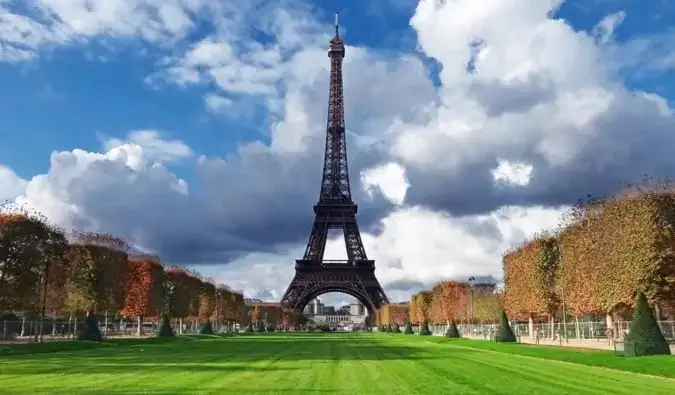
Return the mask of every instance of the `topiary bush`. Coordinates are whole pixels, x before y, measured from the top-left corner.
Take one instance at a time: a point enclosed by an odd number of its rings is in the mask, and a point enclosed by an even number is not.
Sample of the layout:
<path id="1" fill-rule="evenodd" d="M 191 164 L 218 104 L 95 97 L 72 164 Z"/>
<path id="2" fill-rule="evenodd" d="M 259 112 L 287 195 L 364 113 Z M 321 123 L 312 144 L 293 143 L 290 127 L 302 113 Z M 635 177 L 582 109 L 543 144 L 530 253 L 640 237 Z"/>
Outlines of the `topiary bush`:
<path id="1" fill-rule="evenodd" d="M 634 343 L 635 351 L 635 355 L 671 355 L 669 345 L 664 336 L 651 308 L 648 304 L 644 293 L 640 293 L 637 297 L 635 305 L 634 315 L 628 333 L 627 340 Z"/>
<path id="2" fill-rule="evenodd" d="M 445 334 L 445 337 L 450 338 L 460 338 L 461 336 L 457 327 L 454 321 L 455 320 L 452 320 Z"/>
<path id="3" fill-rule="evenodd" d="M 407 321 L 405 325 L 403 333 L 409 335 L 414 333 L 412 327 L 411 322 L 409 321 Z"/>
<path id="4" fill-rule="evenodd" d="M 254 332 L 254 328 L 252 324 L 250 323 L 246 326 L 245 331 L 245 333 L 252 333 Z"/>
<path id="5" fill-rule="evenodd" d="M 499 327 L 498 327 L 495 339 L 496 342 L 512 343 L 517 341 L 513 331 L 509 324 L 508 319 L 504 310 L 501 310 Z"/>
<path id="6" fill-rule="evenodd" d="M 419 335 L 424 336 L 432 335 L 427 322 L 425 320 L 421 325 Z"/>
<path id="7" fill-rule="evenodd" d="M 214 333 L 213 327 L 211 321 L 209 320 L 202 326 L 200 330 L 200 334 L 205 335 L 213 335 Z"/>
<path id="8" fill-rule="evenodd" d="M 167 314 L 164 314 L 158 331 L 157 333 L 157 337 L 174 337 L 174 332 L 172 328 Z"/>
<path id="9" fill-rule="evenodd" d="M 401 333 L 401 332 L 400 328 L 398 324 L 394 324 L 392 331 L 394 333 Z"/>
<path id="10" fill-rule="evenodd" d="M 78 336 L 78 340 L 83 341 L 93 341 L 100 342 L 103 340 L 98 324 L 97 318 L 93 312 L 89 312 L 86 316 L 83 329 L 79 332 Z"/>

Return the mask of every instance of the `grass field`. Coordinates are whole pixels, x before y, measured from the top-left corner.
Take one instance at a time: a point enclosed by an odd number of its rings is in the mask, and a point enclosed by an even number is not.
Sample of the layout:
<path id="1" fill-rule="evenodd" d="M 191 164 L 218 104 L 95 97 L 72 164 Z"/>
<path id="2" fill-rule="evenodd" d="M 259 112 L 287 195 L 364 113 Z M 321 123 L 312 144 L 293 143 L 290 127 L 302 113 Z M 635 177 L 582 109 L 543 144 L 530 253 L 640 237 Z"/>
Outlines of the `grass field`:
<path id="1" fill-rule="evenodd" d="M 101 344 L 54 343 L 0 347 L 0 394 L 34 394 L 39 393 L 82 394 L 320 394 L 487 394 L 675 394 L 675 357 L 618 358 L 605 351 L 579 351 L 518 345 L 496 344 L 486 342 L 388 334 L 257 334 L 226 337 L 183 337 L 170 340 L 138 340 L 112 341 Z M 651 377 L 644 374 L 672 377 Z"/>

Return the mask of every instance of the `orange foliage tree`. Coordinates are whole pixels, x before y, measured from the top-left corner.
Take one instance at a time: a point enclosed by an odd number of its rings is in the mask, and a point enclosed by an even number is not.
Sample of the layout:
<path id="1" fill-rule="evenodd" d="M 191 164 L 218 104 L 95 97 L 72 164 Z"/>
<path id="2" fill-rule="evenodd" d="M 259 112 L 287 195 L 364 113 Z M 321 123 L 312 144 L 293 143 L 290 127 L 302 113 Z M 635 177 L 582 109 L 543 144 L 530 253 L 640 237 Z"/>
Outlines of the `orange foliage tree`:
<path id="1" fill-rule="evenodd" d="M 141 332 L 143 317 L 156 317 L 160 315 L 163 307 L 164 295 L 164 272 L 160 263 L 145 256 L 135 256 L 130 258 L 130 273 L 124 307 L 121 314 L 128 318 L 136 317 L 138 320 L 138 327 L 137 332 Z"/>
<path id="2" fill-rule="evenodd" d="M 505 286 L 504 303 L 507 314 L 511 317 L 527 318 L 544 317 L 551 317 L 557 309 L 558 303 L 558 298 L 555 292 L 555 281 L 560 258 L 558 241 L 552 236 L 540 235 L 525 243 L 521 247 L 506 254 L 503 258 L 504 278 Z"/>
<path id="3" fill-rule="evenodd" d="M 456 281 L 443 281 L 434 287 L 433 298 L 438 300 L 439 310 L 437 318 L 437 322 L 443 322 L 448 323 L 451 321 L 458 321 L 466 318 L 468 310 L 468 302 L 470 290 L 469 284 Z"/>

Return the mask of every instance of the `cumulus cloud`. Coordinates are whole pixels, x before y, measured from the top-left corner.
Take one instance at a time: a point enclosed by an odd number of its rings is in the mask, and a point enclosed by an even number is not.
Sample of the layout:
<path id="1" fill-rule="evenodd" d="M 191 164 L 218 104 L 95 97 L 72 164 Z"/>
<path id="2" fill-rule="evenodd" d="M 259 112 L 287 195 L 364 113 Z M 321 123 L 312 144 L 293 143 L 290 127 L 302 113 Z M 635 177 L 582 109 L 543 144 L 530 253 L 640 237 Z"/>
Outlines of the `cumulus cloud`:
<path id="1" fill-rule="evenodd" d="M 6 166 L 0 164 L 0 201 L 10 201 L 23 194 L 28 183 L 27 181 L 21 178 L 11 169 Z"/>
<path id="2" fill-rule="evenodd" d="M 675 118 L 667 101 L 655 94 L 627 90 L 616 70 L 617 58 L 654 47 L 614 43 L 612 33 L 623 15 L 608 16 L 594 32 L 577 31 L 554 15 L 562 1 L 542 0 L 419 1 L 409 24 L 417 35 L 419 53 L 401 53 L 348 46 L 344 67 L 350 171 L 368 256 L 377 260 L 377 273 L 393 300 L 407 299 L 407 293 L 443 278 L 500 275 L 503 249 L 538 230 L 554 226 L 563 207 L 588 193 L 610 193 L 622 182 L 647 174 L 662 176 L 672 168 Z M 249 99 L 265 107 L 265 141 L 246 142 L 224 157 L 205 157 L 183 143 L 151 130 L 131 132 L 126 138 L 107 141 L 99 154 L 77 150 L 52 153 L 49 173 L 36 176 L 13 193 L 63 225 L 118 233 L 176 263 L 200 265 L 212 275 L 252 295 L 279 298 L 293 274 L 293 260 L 301 256 L 312 221 L 311 207 L 317 198 L 324 141 L 328 77 L 326 47 L 331 28 L 314 17 L 311 7 L 294 2 L 275 8 L 259 6 L 258 2 L 212 2 L 201 0 L 91 2 L 42 0 L 36 3 L 45 14 L 42 20 L 21 16 L 0 5 L 0 33 L 1 59 L 8 60 L 37 56 L 41 48 L 103 37 L 132 37 L 161 48 L 170 47 L 146 81 L 160 90 L 166 84 L 206 90 L 205 109 L 221 113 Z M 193 162 L 197 185 L 190 185 L 172 171 L 171 163 Z M 197 16 L 207 19 L 214 27 L 206 36 L 190 37 Z M 258 19 L 264 39 L 254 40 L 250 19 Z M 343 241 L 331 240 L 326 251 L 333 254 L 343 249 Z M 425 65 L 430 57 L 441 66 L 437 78 Z"/>

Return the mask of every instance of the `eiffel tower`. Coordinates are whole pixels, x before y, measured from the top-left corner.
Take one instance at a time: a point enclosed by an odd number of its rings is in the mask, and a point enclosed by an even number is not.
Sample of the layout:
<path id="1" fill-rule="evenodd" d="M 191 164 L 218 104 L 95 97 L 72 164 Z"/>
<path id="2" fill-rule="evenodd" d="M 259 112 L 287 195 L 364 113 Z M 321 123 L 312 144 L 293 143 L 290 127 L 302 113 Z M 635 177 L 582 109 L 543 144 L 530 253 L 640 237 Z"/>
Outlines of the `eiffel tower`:
<path id="1" fill-rule="evenodd" d="M 371 318 L 382 305 L 390 303 L 375 275 L 375 261 L 368 259 L 361 238 L 356 218 L 358 206 L 352 200 L 347 160 L 342 75 L 342 62 L 345 55 L 344 41 L 339 34 L 337 13 L 335 19 L 335 35 L 330 41 L 328 55 L 331 61 L 327 129 L 323 173 L 319 201 L 314 207 L 315 218 L 303 258 L 296 261 L 295 268 L 296 272 L 281 301 L 282 306 L 291 309 L 300 314 L 308 303 L 319 295 L 330 292 L 344 293 L 353 296 L 368 309 Z M 344 236 L 348 259 L 344 261 L 324 260 L 324 253 L 329 229 L 342 229 Z"/>

